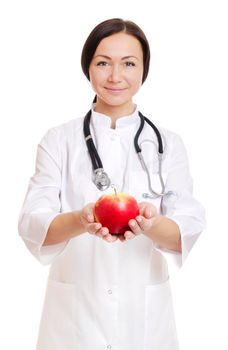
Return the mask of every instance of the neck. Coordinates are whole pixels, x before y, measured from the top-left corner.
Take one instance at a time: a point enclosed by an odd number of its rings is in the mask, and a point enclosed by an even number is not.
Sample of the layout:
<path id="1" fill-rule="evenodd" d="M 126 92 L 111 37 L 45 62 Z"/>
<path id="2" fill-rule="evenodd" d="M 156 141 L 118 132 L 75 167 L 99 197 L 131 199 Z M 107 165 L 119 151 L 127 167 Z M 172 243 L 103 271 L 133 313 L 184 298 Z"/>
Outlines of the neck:
<path id="1" fill-rule="evenodd" d="M 135 109 L 135 106 L 132 101 L 130 101 L 127 103 L 123 105 L 119 105 L 115 106 L 106 104 L 102 101 L 98 99 L 95 106 L 95 111 L 109 116 L 111 119 L 112 120 L 111 124 L 111 128 L 115 128 L 116 124 L 116 120 L 122 117 L 129 115 L 133 113 Z"/>

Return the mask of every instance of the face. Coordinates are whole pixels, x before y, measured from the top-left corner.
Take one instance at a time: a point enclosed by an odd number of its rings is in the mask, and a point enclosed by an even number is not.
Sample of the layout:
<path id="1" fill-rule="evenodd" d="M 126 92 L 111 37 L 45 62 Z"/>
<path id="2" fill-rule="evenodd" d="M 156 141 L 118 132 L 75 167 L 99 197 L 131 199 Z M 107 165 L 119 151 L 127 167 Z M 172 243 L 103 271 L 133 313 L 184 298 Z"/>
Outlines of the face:
<path id="1" fill-rule="evenodd" d="M 98 106 L 100 112 L 102 112 L 106 109 L 112 107 L 118 107 L 122 108 L 126 111 L 132 109 L 133 103 L 132 98 L 141 86 L 143 73 L 143 51 L 140 42 L 133 36 L 121 32 L 102 39 L 97 48 L 91 62 L 89 71 L 91 84 L 97 96 L 97 101 L 96 110 Z"/>

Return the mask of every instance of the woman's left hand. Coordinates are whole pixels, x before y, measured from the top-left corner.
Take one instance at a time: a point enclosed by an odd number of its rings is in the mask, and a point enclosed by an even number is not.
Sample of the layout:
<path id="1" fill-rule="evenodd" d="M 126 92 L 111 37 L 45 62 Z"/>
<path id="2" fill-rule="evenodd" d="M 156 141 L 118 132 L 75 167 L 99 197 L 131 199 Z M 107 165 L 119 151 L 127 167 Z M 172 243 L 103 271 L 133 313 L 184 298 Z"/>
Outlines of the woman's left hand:
<path id="1" fill-rule="evenodd" d="M 131 230 L 125 232 L 124 235 L 124 239 L 126 240 L 131 239 L 138 235 L 142 233 L 146 233 L 147 230 L 150 230 L 153 224 L 155 217 L 158 215 L 156 207 L 150 203 L 146 202 L 141 202 L 143 203 L 139 203 L 139 214 L 135 219 L 131 219 L 129 222 L 129 226 Z"/>

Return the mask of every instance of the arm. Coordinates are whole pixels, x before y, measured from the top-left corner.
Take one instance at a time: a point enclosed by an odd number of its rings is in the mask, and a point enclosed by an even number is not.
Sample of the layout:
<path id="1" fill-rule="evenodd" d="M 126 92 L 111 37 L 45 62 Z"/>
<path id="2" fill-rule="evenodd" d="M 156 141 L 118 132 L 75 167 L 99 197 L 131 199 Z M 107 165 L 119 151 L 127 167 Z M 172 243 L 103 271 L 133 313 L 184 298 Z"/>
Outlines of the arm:
<path id="1" fill-rule="evenodd" d="M 88 232 L 96 235 L 104 239 L 109 242 L 115 241 L 118 237 L 113 236 L 109 233 L 108 229 L 104 227 L 99 223 L 95 222 L 94 213 L 93 215 L 94 207 L 94 203 L 87 204 L 82 210 L 60 214 L 54 218 L 49 227 L 46 237 L 44 241 L 43 246 L 57 244 L 66 241 L 83 233 Z"/>
<path id="2" fill-rule="evenodd" d="M 47 234 L 43 243 L 43 246 L 57 244 L 68 240 L 85 232 L 85 228 L 82 223 L 80 219 L 80 214 L 79 210 L 74 212 L 65 213 L 57 215 L 51 223 L 48 229 Z"/>
<path id="3" fill-rule="evenodd" d="M 145 234 L 154 241 L 157 245 L 166 249 L 171 250 L 178 252 L 181 252 L 182 248 L 181 247 L 181 238 L 179 226 L 172 220 L 164 216 L 158 215 L 154 218 L 152 226 L 145 230 Z M 144 223 L 144 218 L 138 220 L 142 220 L 141 225 L 145 224 L 147 225 L 148 224 Z"/>
<path id="4" fill-rule="evenodd" d="M 139 234 L 142 233 L 144 234 L 154 241 L 155 244 L 164 248 L 167 249 L 179 252 L 181 252 L 181 240 L 180 231 L 178 225 L 172 220 L 162 215 L 158 215 L 155 207 L 149 203 L 145 202 L 139 204 L 140 210 L 140 214 L 134 221 L 133 219 L 129 221 L 129 225 L 132 231 L 125 231 L 125 239 L 130 239 Z"/>
<path id="5" fill-rule="evenodd" d="M 92 214 L 87 221 L 85 219 L 88 214 L 88 210 L 87 206 L 81 210 L 65 213 L 61 213 L 61 199 L 62 173 L 62 145 L 61 141 L 64 137 L 60 129 L 56 128 L 48 131 L 42 139 L 37 148 L 36 166 L 34 174 L 30 180 L 27 193 L 21 210 L 18 225 L 19 233 L 30 252 L 43 264 L 50 264 L 65 248 L 70 239 L 84 232 L 94 233 L 108 241 L 112 241 L 109 232 L 105 229 L 94 223 L 94 217 Z"/>
<path id="6" fill-rule="evenodd" d="M 135 220 L 135 227 L 130 226 L 132 231 L 136 234 L 143 233 L 153 240 L 156 248 L 160 251 L 171 261 L 180 267 L 185 260 L 197 239 L 205 226 L 205 213 L 203 208 L 198 201 L 195 200 L 192 194 L 192 179 L 189 170 L 188 161 L 186 151 L 180 136 L 174 135 L 170 140 L 167 146 L 168 149 L 164 168 L 167 173 L 166 186 L 166 191 L 173 191 L 174 195 L 170 196 L 164 197 L 161 203 L 161 208 L 162 216 L 157 214 L 152 203 L 147 202 L 148 209 L 152 210 L 153 219 L 145 210 L 140 220 Z M 125 233 L 125 238 L 134 237 L 131 232 Z M 171 254 L 178 251 L 181 254 Z"/>

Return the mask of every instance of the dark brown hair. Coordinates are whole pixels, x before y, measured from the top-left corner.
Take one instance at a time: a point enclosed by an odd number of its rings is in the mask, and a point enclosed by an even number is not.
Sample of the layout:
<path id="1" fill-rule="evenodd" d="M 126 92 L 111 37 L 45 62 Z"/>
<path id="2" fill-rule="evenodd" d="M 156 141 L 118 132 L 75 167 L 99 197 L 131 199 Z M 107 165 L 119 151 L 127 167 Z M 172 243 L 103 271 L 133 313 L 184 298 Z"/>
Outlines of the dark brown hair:
<path id="1" fill-rule="evenodd" d="M 82 69 L 88 80 L 90 80 L 89 74 L 89 70 L 90 64 L 95 52 L 97 47 L 102 39 L 116 33 L 123 32 L 127 34 L 131 35 L 138 39 L 141 44 L 143 52 L 143 72 L 142 83 L 145 81 L 148 74 L 149 69 L 150 57 L 150 51 L 149 44 L 146 37 L 144 33 L 138 25 L 131 21 L 125 20 L 118 18 L 114 18 L 102 22 L 95 27 L 89 35 L 83 47 L 81 58 L 81 63 Z"/>

